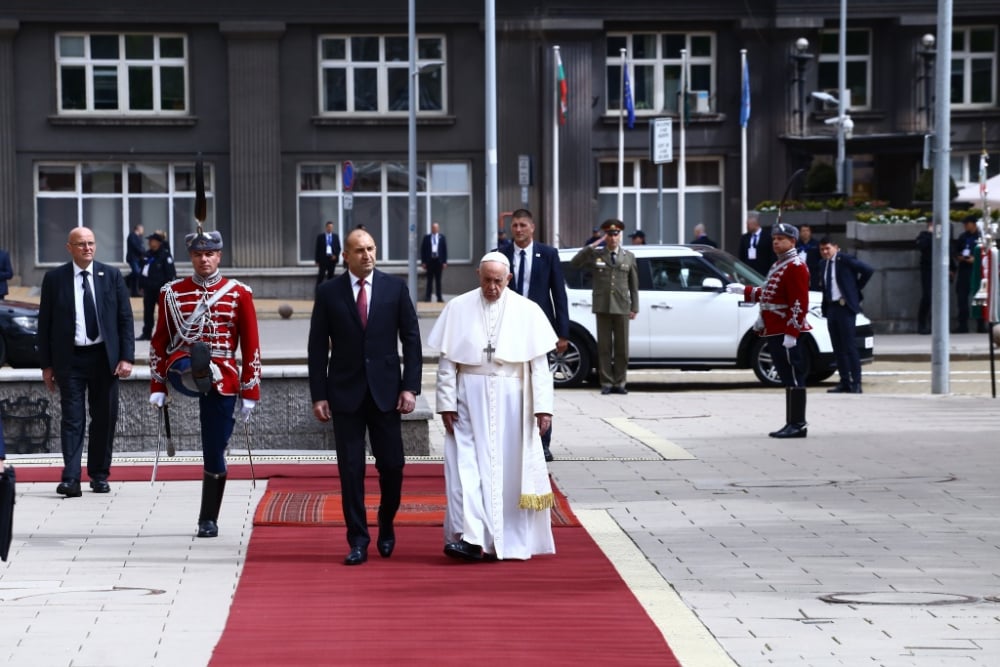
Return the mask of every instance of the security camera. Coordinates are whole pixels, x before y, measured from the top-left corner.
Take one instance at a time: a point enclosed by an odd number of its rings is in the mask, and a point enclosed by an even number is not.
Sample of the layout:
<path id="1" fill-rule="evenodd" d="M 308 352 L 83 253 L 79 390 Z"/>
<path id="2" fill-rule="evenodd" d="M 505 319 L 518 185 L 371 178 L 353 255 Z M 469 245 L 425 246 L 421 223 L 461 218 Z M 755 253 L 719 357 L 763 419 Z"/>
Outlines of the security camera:
<path id="1" fill-rule="evenodd" d="M 826 103 L 835 105 L 839 104 L 839 100 L 830 94 L 823 91 L 815 91 L 811 93 L 812 97 Z"/>

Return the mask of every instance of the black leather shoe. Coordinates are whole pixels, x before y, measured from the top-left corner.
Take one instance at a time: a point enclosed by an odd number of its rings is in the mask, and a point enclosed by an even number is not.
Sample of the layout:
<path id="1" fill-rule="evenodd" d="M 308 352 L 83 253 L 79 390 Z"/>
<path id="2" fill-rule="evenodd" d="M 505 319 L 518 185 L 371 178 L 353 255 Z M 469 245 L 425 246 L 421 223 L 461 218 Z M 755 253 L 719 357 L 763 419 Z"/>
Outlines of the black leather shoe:
<path id="1" fill-rule="evenodd" d="M 611 388 L 611 393 L 615 394 L 619 394 L 623 395 L 628 394 L 628 390 L 623 386 L 616 386 Z"/>
<path id="2" fill-rule="evenodd" d="M 199 527 L 197 537 L 202 538 L 213 538 L 218 536 L 218 527 L 216 521 L 209 519 L 199 521 Z"/>
<path id="3" fill-rule="evenodd" d="M 91 480 L 90 483 L 90 487 L 94 493 L 110 493 L 110 487 L 109 483 L 105 480 Z"/>
<path id="4" fill-rule="evenodd" d="M 807 437 L 807 424 L 787 424 L 785 427 L 775 432 L 769 433 L 770 437 L 782 439 L 791 438 L 803 438 Z"/>
<path id="5" fill-rule="evenodd" d="M 601 388 L 601 392 L 599 392 L 603 395 L 607 395 L 611 393 L 612 393 L 612 389 L 610 386 L 606 386 Z"/>
<path id="6" fill-rule="evenodd" d="M 850 393 L 850 387 L 843 384 L 839 384 L 827 390 L 827 393 Z"/>
<path id="7" fill-rule="evenodd" d="M 359 546 L 351 547 L 349 554 L 345 557 L 344 562 L 345 565 L 360 565 L 367 561 L 367 553 L 365 549 Z"/>
<path id="8" fill-rule="evenodd" d="M 858 394 L 864 393 L 862 392 L 862 388 L 860 384 L 856 384 L 858 385 L 852 385 L 849 390 L 849 393 Z"/>
<path id="9" fill-rule="evenodd" d="M 138 341 L 150 341 L 150 337 L 146 335 L 141 335 L 134 340 Z"/>
<path id="10" fill-rule="evenodd" d="M 461 541 L 446 544 L 444 548 L 445 555 L 454 558 L 474 562 L 483 561 L 483 552 L 482 547 L 460 540 Z"/>
<path id="11" fill-rule="evenodd" d="M 543 447 L 543 453 L 545 462 L 551 462 L 555 459 L 551 452 L 549 447 Z"/>
<path id="12" fill-rule="evenodd" d="M 75 480 L 67 480 L 61 482 L 57 487 L 56 492 L 66 497 L 67 498 L 78 497 L 82 496 L 82 493 L 79 481 Z"/>

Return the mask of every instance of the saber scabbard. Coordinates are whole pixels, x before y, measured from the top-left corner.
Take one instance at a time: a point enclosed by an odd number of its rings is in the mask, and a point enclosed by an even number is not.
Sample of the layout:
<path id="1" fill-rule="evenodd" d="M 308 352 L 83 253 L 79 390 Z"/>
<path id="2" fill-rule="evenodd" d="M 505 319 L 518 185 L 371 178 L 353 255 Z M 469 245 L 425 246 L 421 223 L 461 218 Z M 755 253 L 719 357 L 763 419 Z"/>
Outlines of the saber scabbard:
<path id="1" fill-rule="evenodd" d="M 163 428 L 164 424 L 163 419 L 164 412 L 165 407 L 157 409 L 158 417 L 158 424 L 156 446 L 151 478 L 151 485 L 155 483 L 156 479 L 160 454 L 161 442 L 163 435 Z"/>
<path id="2" fill-rule="evenodd" d="M 251 445 L 250 430 L 249 420 L 244 420 L 244 431 L 248 458 L 252 482 L 252 488 L 256 489 L 256 481 L 253 460 Z"/>
<path id="3" fill-rule="evenodd" d="M 168 457 L 174 457 L 176 453 L 175 447 L 172 441 L 171 429 L 168 406 L 169 402 L 169 397 L 164 403 L 162 410 L 163 422 L 166 441 L 166 452 Z"/>

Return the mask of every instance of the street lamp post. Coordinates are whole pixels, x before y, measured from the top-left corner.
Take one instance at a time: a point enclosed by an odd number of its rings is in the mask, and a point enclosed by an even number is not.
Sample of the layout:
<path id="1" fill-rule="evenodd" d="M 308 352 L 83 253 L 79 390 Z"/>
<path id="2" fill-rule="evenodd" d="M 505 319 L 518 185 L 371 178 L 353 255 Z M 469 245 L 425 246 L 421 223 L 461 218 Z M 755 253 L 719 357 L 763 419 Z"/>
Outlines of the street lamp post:
<path id="1" fill-rule="evenodd" d="M 417 231 L 416 148 L 416 107 L 417 97 L 416 90 L 417 80 L 416 51 L 415 0 L 408 0 L 408 45 L 409 51 L 408 130 L 408 287 L 412 303 L 417 304 Z"/>
<path id="2" fill-rule="evenodd" d="M 808 39 L 800 38 L 795 43 L 795 51 L 792 55 L 796 68 L 796 77 L 798 104 L 798 113 L 799 119 L 798 128 L 800 136 L 806 136 L 805 85 L 805 70 L 808 64 L 813 58 L 813 54 L 807 52 L 809 45 Z"/>
<path id="3" fill-rule="evenodd" d="M 934 34 L 927 33 L 921 37 L 922 50 L 918 52 L 923 61 L 924 71 L 923 79 L 924 87 L 924 97 L 925 129 L 930 132 L 933 126 L 933 95 L 932 90 L 933 74 L 933 70 L 936 53 L 935 47 L 936 41 Z"/>

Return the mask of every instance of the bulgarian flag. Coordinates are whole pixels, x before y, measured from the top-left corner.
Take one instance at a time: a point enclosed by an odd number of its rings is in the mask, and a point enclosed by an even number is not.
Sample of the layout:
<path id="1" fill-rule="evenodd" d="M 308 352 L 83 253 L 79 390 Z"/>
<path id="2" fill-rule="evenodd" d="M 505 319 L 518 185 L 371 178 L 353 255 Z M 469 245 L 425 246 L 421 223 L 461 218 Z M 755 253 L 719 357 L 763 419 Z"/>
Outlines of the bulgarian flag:
<path id="1" fill-rule="evenodd" d="M 556 78 L 559 101 L 558 99 L 557 114 L 559 125 L 566 125 L 568 106 L 568 87 L 564 69 L 560 54 L 557 49 L 555 52 L 556 72 Z"/>

